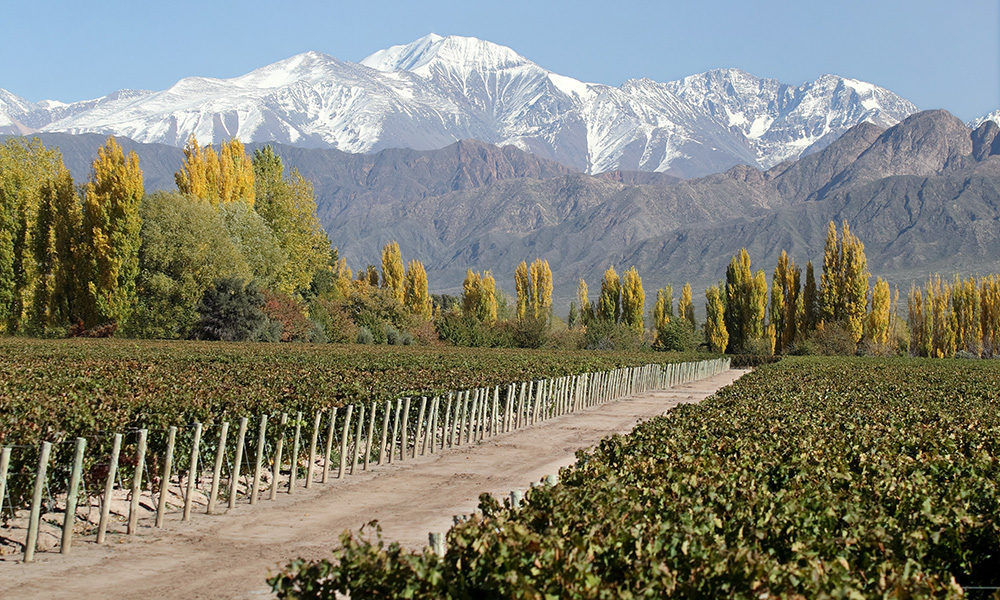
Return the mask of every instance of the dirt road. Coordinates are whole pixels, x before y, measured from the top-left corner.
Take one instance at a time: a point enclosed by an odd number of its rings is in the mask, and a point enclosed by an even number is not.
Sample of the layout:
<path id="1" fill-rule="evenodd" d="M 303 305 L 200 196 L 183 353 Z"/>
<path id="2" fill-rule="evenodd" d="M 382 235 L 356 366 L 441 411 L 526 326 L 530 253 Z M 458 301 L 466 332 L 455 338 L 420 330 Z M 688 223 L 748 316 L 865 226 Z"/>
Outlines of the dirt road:
<path id="1" fill-rule="evenodd" d="M 680 403 L 697 402 L 738 378 L 744 371 L 733 370 L 697 382 L 572 413 L 471 445 L 383 467 L 288 495 L 280 494 L 278 500 L 239 506 L 225 515 L 201 516 L 182 524 L 177 516 L 162 530 L 150 530 L 130 541 L 121 537 L 102 547 L 90 542 L 76 542 L 69 557 L 47 552 L 36 556 L 35 564 L 0 564 L 0 598 L 140 598 L 144 600 L 167 598 L 269 598 L 265 577 L 294 557 L 318 558 L 327 556 L 344 529 L 357 529 L 367 521 L 379 519 L 386 540 L 397 540 L 413 549 L 426 545 L 428 531 L 447 531 L 454 515 L 472 513 L 482 492 L 506 495 L 573 463 L 576 450 L 591 446 L 607 435 L 631 430 L 637 422 L 662 413 Z"/>

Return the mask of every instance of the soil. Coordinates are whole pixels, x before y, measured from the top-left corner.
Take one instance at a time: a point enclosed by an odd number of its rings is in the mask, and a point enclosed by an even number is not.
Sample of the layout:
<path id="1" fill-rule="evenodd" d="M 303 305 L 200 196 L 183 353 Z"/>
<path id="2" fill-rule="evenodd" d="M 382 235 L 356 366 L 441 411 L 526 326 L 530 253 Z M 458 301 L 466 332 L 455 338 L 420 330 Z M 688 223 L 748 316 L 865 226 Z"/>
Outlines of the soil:
<path id="1" fill-rule="evenodd" d="M 280 493 L 276 500 L 240 505 L 221 515 L 195 515 L 189 522 L 181 522 L 179 514 L 169 515 L 164 529 L 143 528 L 132 538 L 116 532 L 100 547 L 90 537 L 76 540 L 69 555 L 41 551 L 31 564 L 8 562 L 0 563 L 0 589 L 4 598 L 142 598 L 270 598 L 265 578 L 294 558 L 321 558 L 329 556 L 341 533 L 378 519 L 386 539 L 416 549 L 426 546 L 429 532 L 445 532 L 456 516 L 473 512 L 483 491 L 504 497 L 517 488 L 522 490 L 575 462 L 575 451 L 591 447 L 607 435 L 629 432 L 638 422 L 660 414 L 681 403 L 698 402 L 739 377 L 746 371 L 732 370 L 707 379 L 569 414 L 478 442 L 363 471 L 305 489 L 300 486 L 294 494 Z"/>

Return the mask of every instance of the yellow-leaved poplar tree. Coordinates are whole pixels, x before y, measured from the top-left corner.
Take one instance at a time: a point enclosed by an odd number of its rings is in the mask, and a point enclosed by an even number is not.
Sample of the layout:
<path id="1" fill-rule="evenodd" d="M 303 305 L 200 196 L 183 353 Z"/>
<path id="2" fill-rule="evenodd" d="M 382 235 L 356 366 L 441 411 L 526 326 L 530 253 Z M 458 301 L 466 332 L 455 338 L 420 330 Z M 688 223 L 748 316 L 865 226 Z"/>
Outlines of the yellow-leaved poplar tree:
<path id="1" fill-rule="evenodd" d="M 982 354 L 982 311 L 980 295 L 976 280 L 972 276 L 964 280 L 957 277 L 951 289 L 952 295 L 951 299 L 955 320 L 957 340 L 957 348 L 978 356 Z"/>
<path id="2" fill-rule="evenodd" d="M 602 321 L 617 323 L 621 312 L 621 284 L 620 279 L 613 266 L 609 266 L 605 272 L 602 280 L 601 291 L 596 309 L 596 318 Z"/>
<path id="3" fill-rule="evenodd" d="M 671 286 L 667 285 L 657 291 L 657 297 L 653 312 L 653 327 L 658 330 L 668 324 L 673 316 L 673 291 Z"/>
<path id="4" fill-rule="evenodd" d="M 764 319 L 767 309 L 767 288 L 766 277 L 762 270 L 753 275 L 748 251 L 744 248 L 731 260 L 726 272 L 725 297 L 725 320 L 729 343 L 728 352 L 744 352 L 750 350 L 751 345 L 765 337 Z"/>
<path id="5" fill-rule="evenodd" d="M 474 272 L 470 268 L 463 283 L 462 311 L 465 315 L 487 324 L 495 323 L 497 318 L 497 306 L 495 284 L 495 279 L 489 271 L 482 273 Z"/>
<path id="6" fill-rule="evenodd" d="M 527 317 L 528 308 L 531 302 L 532 290 L 532 285 L 527 264 L 525 261 L 521 261 L 515 270 L 516 313 L 518 320 L 523 320 Z"/>
<path id="7" fill-rule="evenodd" d="M 729 336 L 725 321 L 725 307 L 722 293 L 719 286 L 712 286 L 706 289 L 706 312 L 705 337 L 711 351 L 719 353 L 724 352 L 729 344 Z"/>
<path id="8" fill-rule="evenodd" d="M 221 144 L 218 154 L 211 145 L 201 147 L 193 135 L 188 140 L 184 148 L 184 160 L 180 169 L 175 174 L 175 182 L 179 192 L 205 200 L 216 206 L 236 201 L 246 202 L 250 206 L 254 206 L 256 189 L 254 167 L 250 158 L 246 155 L 245 148 L 240 140 L 234 138 Z"/>
<path id="9" fill-rule="evenodd" d="M 535 319 L 548 319 L 551 313 L 553 288 L 552 273 L 548 261 L 539 258 L 534 261 L 530 268 L 532 295 L 532 311 Z"/>
<path id="10" fill-rule="evenodd" d="M 400 248 L 397 242 L 393 241 L 386 244 L 381 251 L 382 275 L 381 287 L 390 291 L 393 296 L 398 302 L 403 303 L 404 297 L 404 268 Z"/>
<path id="11" fill-rule="evenodd" d="M 981 324 L 983 355 L 987 357 L 995 357 L 1000 356 L 1000 277 L 991 275 L 980 279 L 979 284 L 981 315 Z"/>
<path id="12" fill-rule="evenodd" d="M 636 268 L 633 266 L 624 273 L 622 281 L 621 306 L 621 322 L 637 332 L 641 333 L 644 329 L 645 296 L 641 279 Z"/>
<path id="13" fill-rule="evenodd" d="M 678 316 L 687 321 L 692 329 L 696 327 L 693 302 L 692 297 L 692 289 L 690 283 L 685 283 L 682 288 L 681 295 L 678 305 Z"/>
<path id="14" fill-rule="evenodd" d="M 120 325 L 127 319 L 136 303 L 136 278 L 138 274 L 141 220 L 139 214 L 139 206 L 144 193 L 143 176 L 137 155 L 132 152 L 126 157 L 114 137 L 109 137 L 92 165 L 92 176 L 85 189 L 81 238 L 82 270 L 86 287 L 85 307 L 81 311 L 85 327 L 108 324 Z"/>
<path id="15" fill-rule="evenodd" d="M 404 288 L 404 305 L 409 309 L 411 313 L 420 317 L 425 321 L 430 319 L 432 315 L 432 299 L 429 293 L 426 271 L 422 263 L 417 260 L 411 260 L 408 265 L 405 277 Z"/>
<path id="16" fill-rule="evenodd" d="M 580 314 L 582 323 L 585 325 L 589 324 L 594 317 L 594 311 L 593 306 L 589 299 L 588 288 L 585 280 L 581 278 L 578 283 L 577 298 L 579 305 Z"/>
<path id="17" fill-rule="evenodd" d="M 871 300 L 871 309 L 869 313 L 867 330 L 869 339 L 876 344 L 883 345 L 887 344 L 889 340 L 891 321 L 891 297 L 888 282 L 878 277 L 873 288 Z"/>
<path id="18" fill-rule="evenodd" d="M 783 249 L 778 261 L 772 279 L 770 315 L 770 322 L 774 327 L 774 351 L 778 353 L 784 352 L 794 343 L 797 333 L 799 321 L 797 313 L 799 305 L 800 283 L 801 274 L 799 269 Z"/>

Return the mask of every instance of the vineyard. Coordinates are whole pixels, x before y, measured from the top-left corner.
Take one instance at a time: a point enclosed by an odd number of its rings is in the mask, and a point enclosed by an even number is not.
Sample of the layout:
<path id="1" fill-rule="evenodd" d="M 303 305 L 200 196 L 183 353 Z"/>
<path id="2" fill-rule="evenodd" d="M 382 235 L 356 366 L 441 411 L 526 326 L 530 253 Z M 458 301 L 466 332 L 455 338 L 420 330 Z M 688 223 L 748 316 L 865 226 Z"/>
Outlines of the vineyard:
<path id="1" fill-rule="evenodd" d="M 293 562 L 270 582 L 282 598 L 325 598 L 341 592 L 356 597 L 468 598 L 472 597 L 561 598 L 710 597 L 958 597 L 995 593 L 1000 583 L 1000 389 L 1000 366 L 994 361 L 790 358 L 760 368 L 701 404 L 681 407 L 639 426 L 632 434 L 607 439 L 561 474 L 559 484 L 534 486 L 521 502 L 482 496 L 479 511 L 447 532 L 444 552 L 410 553 L 370 532 L 346 536 L 331 560 Z"/>
<path id="2" fill-rule="evenodd" d="M 1 431 L 0 438 L 0 555 L 16 550 L 30 500 L 25 562 L 30 560 L 37 531 L 56 524 L 38 515 L 62 511 L 71 516 L 79 493 L 85 515 L 79 527 L 65 518 L 62 548 L 67 548 L 75 527 L 91 534 L 92 511 L 101 509 L 96 540 L 103 541 L 106 528 L 134 535 L 142 518 L 154 518 L 158 528 L 170 509 L 182 506 L 185 521 L 194 509 L 211 514 L 240 500 L 255 503 L 262 492 L 273 500 L 280 486 L 290 493 L 336 471 L 336 477 L 417 454 L 504 432 L 638 390 L 699 376 L 729 364 L 721 360 L 682 363 L 680 355 L 652 354 L 553 353 L 378 349 L 365 351 L 325 346 L 263 347 L 259 345 L 183 343 L 126 344 L 83 340 L 55 342 L 7 340 L 0 368 Z M 673 365 L 661 371 L 652 360 Z"/>

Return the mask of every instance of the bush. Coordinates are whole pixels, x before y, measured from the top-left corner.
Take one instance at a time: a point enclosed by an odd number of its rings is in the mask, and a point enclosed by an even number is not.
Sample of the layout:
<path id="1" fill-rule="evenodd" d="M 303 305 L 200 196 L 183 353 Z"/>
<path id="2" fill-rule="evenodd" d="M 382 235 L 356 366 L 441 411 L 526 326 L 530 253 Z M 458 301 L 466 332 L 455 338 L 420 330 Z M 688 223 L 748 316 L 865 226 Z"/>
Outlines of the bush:
<path id="1" fill-rule="evenodd" d="M 439 337 L 451 345 L 469 347 L 513 347 L 513 337 L 509 329 L 502 325 L 494 327 L 480 322 L 472 317 L 466 316 L 457 311 L 449 311 L 436 319 L 435 324 Z"/>
<path id="2" fill-rule="evenodd" d="M 852 335 L 844 324 L 835 322 L 823 324 L 813 332 L 804 340 L 791 349 L 790 354 L 803 355 L 845 356 L 851 356 L 856 354 L 858 347 L 854 340 Z"/>
<path id="3" fill-rule="evenodd" d="M 737 354 L 730 357 L 730 364 L 731 368 L 755 368 L 762 365 L 778 362 L 782 357 L 779 355 L 771 355 Z"/>
<path id="4" fill-rule="evenodd" d="M 361 326 L 358 330 L 357 336 L 355 341 L 359 344 L 369 345 L 375 343 L 375 338 L 371 331 L 366 327 Z"/>
<path id="5" fill-rule="evenodd" d="M 384 331 L 385 340 L 388 345 L 401 345 L 401 339 L 400 332 L 394 326 L 390 324 L 386 324 Z"/>
<path id="6" fill-rule="evenodd" d="M 197 308 L 200 317 L 193 329 L 193 338 L 205 340 L 241 341 L 258 339 L 268 325 L 268 320 L 262 309 L 264 299 L 261 293 L 253 282 L 245 284 L 240 278 L 223 278 L 216 281 L 204 294 Z"/>
<path id="7" fill-rule="evenodd" d="M 313 335 L 313 324 L 306 315 L 306 306 L 300 301 L 286 294 L 266 291 L 262 293 L 265 302 L 262 309 L 270 321 L 277 323 L 279 328 L 278 341 L 285 342 L 305 342 L 312 341 Z"/>
<path id="8" fill-rule="evenodd" d="M 680 352 L 689 351 L 695 349 L 698 344 L 695 336 L 694 331 L 689 322 L 683 319 L 674 318 L 657 329 L 656 336 L 656 340 L 653 346 L 655 350 Z"/>
<path id="9" fill-rule="evenodd" d="M 325 299 L 317 298 L 310 303 L 310 317 L 322 331 L 326 340 L 331 343 L 357 343 L 359 329 L 352 320 L 345 308 L 344 303 Z"/>
<path id="10" fill-rule="evenodd" d="M 406 329 L 412 324 L 413 318 L 409 311 L 401 304 L 395 298 L 389 290 L 370 287 L 365 294 L 354 292 L 345 304 L 345 309 L 356 326 L 368 328 L 374 337 L 376 343 L 385 343 L 386 325 L 390 325 L 398 330 Z"/>
<path id="11" fill-rule="evenodd" d="M 643 347 L 645 343 L 643 336 L 628 326 L 594 319 L 588 324 L 584 336 L 584 349 L 596 350 L 634 351 Z"/>

